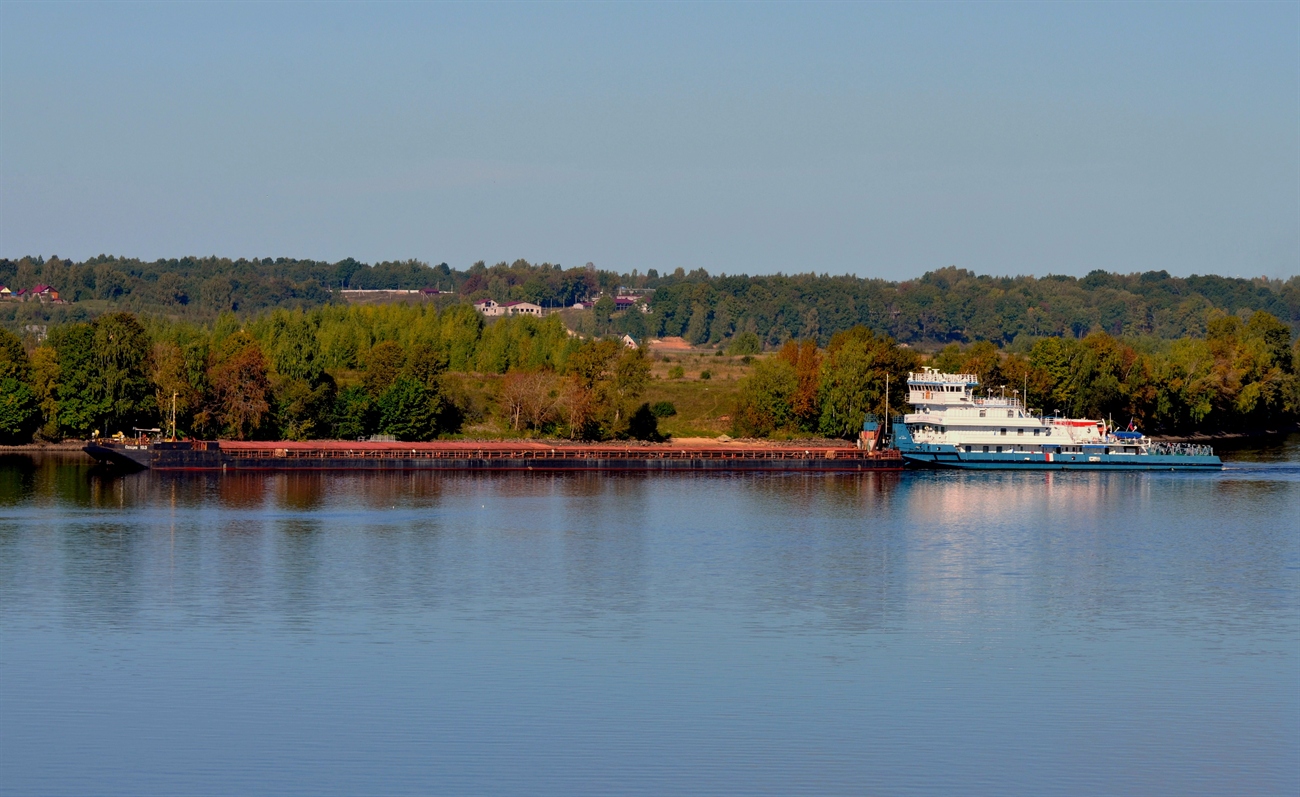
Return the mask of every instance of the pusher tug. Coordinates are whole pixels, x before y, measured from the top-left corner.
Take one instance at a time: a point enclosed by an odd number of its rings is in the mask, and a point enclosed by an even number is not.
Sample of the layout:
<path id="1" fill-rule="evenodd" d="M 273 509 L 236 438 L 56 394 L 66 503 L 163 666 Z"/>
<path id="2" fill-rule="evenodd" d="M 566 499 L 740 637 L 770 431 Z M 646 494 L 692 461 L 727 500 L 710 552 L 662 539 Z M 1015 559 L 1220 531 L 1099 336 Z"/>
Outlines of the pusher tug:
<path id="1" fill-rule="evenodd" d="M 909 402 L 917 411 L 894 421 L 894 444 L 909 464 L 928 467 L 979 469 L 1057 470 L 1218 470 L 1223 464 L 1209 446 L 1154 442 L 1139 431 L 1111 431 L 1103 421 L 1042 416 L 1028 411 L 1018 397 L 976 397 L 973 392 L 979 381 L 973 374 L 947 374 L 929 368 L 908 375 Z"/>

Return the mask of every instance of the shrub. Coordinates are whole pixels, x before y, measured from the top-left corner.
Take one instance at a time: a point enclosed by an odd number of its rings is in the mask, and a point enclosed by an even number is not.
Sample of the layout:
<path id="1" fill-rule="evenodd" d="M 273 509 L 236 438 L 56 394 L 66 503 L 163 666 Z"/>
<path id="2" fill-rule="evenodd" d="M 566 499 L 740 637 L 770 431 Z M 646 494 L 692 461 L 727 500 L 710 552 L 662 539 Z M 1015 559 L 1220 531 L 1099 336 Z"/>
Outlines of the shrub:
<path id="1" fill-rule="evenodd" d="M 705 370 L 700 373 L 699 379 L 703 380 L 707 380 L 711 379 L 711 373 L 709 370 Z"/>
<path id="2" fill-rule="evenodd" d="M 664 439 L 657 429 L 658 419 L 648 403 L 642 403 L 639 407 L 628 419 L 628 435 L 635 439 L 654 442 L 658 442 Z"/>
<path id="3" fill-rule="evenodd" d="M 669 369 L 668 376 L 671 379 L 680 379 L 684 377 L 684 368 L 679 365 Z"/>
<path id="4" fill-rule="evenodd" d="M 744 332 L 732 339 L 731 343 L 728 347 L 728 353 L 732 355 L 749 355 L 758 354 L 761 350 L 761 342 L 757 334 L 753 332 Z"/>
<path id="5" fill-rule="evenodd" d="M 670 417 L 677 414 L 677 410 L 674 404 L 669 401 L 660 401 L 653 404 L 650 408 L 652 413 L 659 418 Z"/>

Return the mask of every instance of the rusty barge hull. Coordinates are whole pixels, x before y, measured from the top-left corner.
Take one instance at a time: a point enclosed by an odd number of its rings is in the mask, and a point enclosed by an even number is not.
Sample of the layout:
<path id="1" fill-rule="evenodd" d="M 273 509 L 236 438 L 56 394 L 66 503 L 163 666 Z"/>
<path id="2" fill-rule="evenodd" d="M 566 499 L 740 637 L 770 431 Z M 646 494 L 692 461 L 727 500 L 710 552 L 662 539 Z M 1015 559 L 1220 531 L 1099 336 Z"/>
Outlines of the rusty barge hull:
<path id="1" fill-rule="evenodd" d="M 467 471 L 553 471 L 666 472 L 686 471 L 821 472 L 853 472 L 903 470 L 905 461 L 893 450 L 870 452 L 847 446 L 783 446 L 721 445 L 711 446 L 520 443 L 352 443 L 329 441 L 302 443 L 274 442 L 199 441 L 149 444 L 92 443 L 83 449 L 101 463 L 121 469 L 172 471 L 400 470 Z"/>

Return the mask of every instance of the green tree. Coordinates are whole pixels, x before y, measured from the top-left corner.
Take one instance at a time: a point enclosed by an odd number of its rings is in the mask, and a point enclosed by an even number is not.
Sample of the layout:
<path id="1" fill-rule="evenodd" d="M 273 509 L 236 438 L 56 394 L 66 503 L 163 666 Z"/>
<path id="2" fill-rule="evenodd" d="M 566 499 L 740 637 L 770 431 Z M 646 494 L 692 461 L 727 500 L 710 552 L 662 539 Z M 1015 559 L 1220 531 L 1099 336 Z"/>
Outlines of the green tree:
<path id="1" fill-rule="evenodd" d="M 29 443 L 40 422 L 39 404 L 31 383 L 32 374 L 30 360 L 19 338 L 6 330 L 0 329 L 0 444 L 15 445 Z"/>
<path id="2" fill-rule="evenodd" d="M 727 349 L 728 354 L 734 356 L 754 355 L 761 353 L 761 343 L 758 335 L 751 331 L 747 331 L 741 333 L 733 338 Z"/>
<path id="3" fill-rule="evenodd" d="M 353 385 L 337 392 L 333 416 L 333 436 L 338 439 L 349 440 L 361 439 L 373 435 L 378 427 L 378 415 L 374 400 L 362 385 Z"/>
<path id="4" fill-rule="evenodd" d="M 96 384 L 98 368 L 95 355 L 95 331 L 90 324 L 72 324 L 51 330 L 50 341 L 56 354 L 58 380 L 55 390 L 55 403 L 57 407 L 57 432 L 59 436 L 89 437 L 92 432 L 109 432 L 101 425 L 108 412 L 104 391 Z"/>
<path id="5" fill-rule="evenodd" d="M 613 370 L 624 349 L 618 341 L 608 339 L 585 342 L 568 356 L 566 364 L 566 382 L 562 395 L 562 402 L 569 428 L 570 437 L 580 437 L 586 439 L 600 439 L 611 433 L 615 418 L 615 405 L 617 397 L 613 395 Z"/>
<path id="6" fill-rule="evenodd" d="M 41 439 L 52 441 L 60 439 L 58 393 L 61 373 L 56 350 L 51 345 L 38 346 L 32 353 L 31 358 L 32 387 L 38 404 L 40 416 L 38 435 Z"/>
<path id="7" fill-rule="evenodd" d="M 770 358 L 758 362 L 750 373 L 741 383 L 739 397 L 733 413 L 733 432 L 740 437 L 767 437 L 775 432 L 789 429 L 794 419 L 792 401 L 798 386 L 798 379 L 794 368 L 786 359 Z"/>
<path id="8" fill-rule="evenodd" d="M 627 413 L 631 404 L 641 397 L 650 379 L 650 362 L 642 349 L 625 349 L 616 359 L 612 370 L 610 391 L 614 404 L 615 423 L 619 423 Z"/>
<path id="9" fill-rule="evenodd" d="M 901 410 L 905 404 L 907 373 L 916 367 L 917 357 L 911 350 L 899 349 L 889 337 L 878 337 L 866 327 L 857 327 L 832 337 L 822 365 L 820 431 L 827 436 L 852 438 L 857 435 L 867 414 L 883 412 L 885 405 L 886 381 L 890 382 L 890 410 Z"/>
<path id="10" fill-rule="evenodd" d="M 438 433 L 438 417 L 442 410 L 441 398 L 423 383 L 407 375 L 401 375 L 391 384 L 378 399 L 379 424 L 381 433 L 392 435 L 403 441 L 425 441 L 433 439 Z"/>
<path id="11" fill-rule="evenodd" d="M 643 403 L 628 417 L 628 436 L 634 439 L 655 442 L 663 441 L 664 437 L 658 430 L 658 418 L 648 403 Z"/>
<path id="12" fill-rule="evenodd" d="M 96 421 L 106 430 L 130 431 L 133 427 L 150 425 L 157 420 L 157 407 L 150 377 L 152 341 L 140 322 L 130 313 L 111 313 L 99 318 L 92 324 L 95 373 L 91 374 L 90 387 L 98 396 L 102 414 Z"/>
<path id="13" fill-rule="evenodd" d="M 616 304 L 613 298 L 607 295 L 599 298 L 596 302 L 593 308 L 593 318 L 596 332 L 603 335 L 611 329 L 611 318 L 616 308 Z"/>
<path id="14" fill-rule="evenodd" d="M 378 398 L 395 382 L 404 366 L 406 357 L 403 349 L 397 342 L 385 341 L 374 346 L 369 352 L 364 380 L 365 387 L 372 397 Z"/>

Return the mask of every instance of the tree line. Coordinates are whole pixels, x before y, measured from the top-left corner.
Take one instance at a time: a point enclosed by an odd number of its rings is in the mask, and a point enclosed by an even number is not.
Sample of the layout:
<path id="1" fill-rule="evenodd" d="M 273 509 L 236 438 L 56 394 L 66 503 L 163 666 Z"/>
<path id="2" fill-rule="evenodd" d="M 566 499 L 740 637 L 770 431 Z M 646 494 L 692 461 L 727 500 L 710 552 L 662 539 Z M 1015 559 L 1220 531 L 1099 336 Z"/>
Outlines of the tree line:
<path id="1" fill-rule="evenodd" d="M 924 363 L 945 372 L 975 374 L 985 395 L 1019 395 L 1038 413 L 1104 419 L 1123 425 L 1131 423 L 1150 434 L 1178 435 L 1199 432 L 1244 432 L 1293 428 L 1300 420 L 1300 338 L 1294 339 L 1289 327 L 1268 313 L 1257 311 L 1246 319 L 1219 313 L 1208 319 L 1206 337 L 1167 341 L 1149 337 L 1124 341 L 1099 331 L 1080 339 L 1057 337 L 1040 338 L 1018 351 L 1005 351 L 985 340 L 968 346 L 951 343 L 928 360 L 861 326 L 833 335 L 824 351 L 812 339 L 788 340 L 774 357 L 759 362 L 744 382 L 733 422 L 735 434 L 749 436 L 820 434 L 835 437 L 851 437 L 867 413 L 883 415 L 887 407 L 906 412 L 906 374 Z"/>
<path id="2" fill-rule="evenodd" d="M 272 439 L 358 438 L 385 434 L 401 440 L 423 440 L 460 432 L 468 420 L 485 415 L 447 376 L 453 373 L 499 374 L 495 420 L 502 432 L 588 439 L 658 439 L 656 409 L 643 400 L 650 383 L 650 360 L 642 349 L 626 349 L 618 338 L 574 335 L 557 317 L 502 317 L 490 323 L 466 304 L 438 309 L 429 305 L 325 306 L 310 310 L 276 310 L 246 321 L 228 313 L 207 325 L 144 318 L 121 311 L 54 327 L 40 344 L 0 330 L 0 441 L 10 444 L 169 426 L 174 406 L 178 433 L 201 438 Z M 1079 339 L 1047 336 L 1002 349 L 987 341 L 948 345 L 930 356 L 861 325 L 837 333 L 822 347 L 815 338 L 787 339 L 776 353 L 754 359 L 730 414 L 735 434 L 743 436 L 855 436 L 866 414 L 905 411 L 907 373 L 927 363 L 947 372 L 974 373 L 988 393 L 1019 391 L 1041 412 L 1135 423 L 1150 434 L 1273 429 L 1294 425 L 1300 417 L 1300 340 L 1276 317 L 1260 310 L 1246 317 L 1215 312 L 1206 322 L 1206 336 L 1168 341 L 1151 336 L 1121 339 L 1099 331 Z M 760 343 L 753 332 L 735 336 L 733 354 L 754 355 Z"/>
<path id="3" fill-rule="evenodd" d="M 912 345 L 990 341 L 1000 345 L 1042 337 L 1081 339 L 1096 331 L 1116 337 L 1151 337 L 1169 340 L 1208 335 L 1207 319 L 1213 311 L 1244 316 L 1261 309 L 1300 332 L 1300 276 L 1284 280 L 1230 278 L 1211 275 L 1179 278 L 1162 271 L 1123 275 L 1097 270 L 1085 277 L 991 277 L 952 267 L 932 271 L 915 280 L 895 281 L 811 273 L 766 276 L 710 275 L 702 269 L 626 273 L 521 260 L 489 266 L 479 261 L 464 270 L 412 260 L 365 264 L 349 258 L 335 263 L 289 258 L 183 258 L 152 261 L 100 256 L 80 262 L 34 257 L 0 260 L 0 284 L 18 288 L 50 283 L 70 303 L 0 302 L 0 325 L 20 333 L 29 326 L 89 322 L 102 313 L 122 311 L 171 320 L 212 323 L 224 312 L 249 320 L 275 309 L 312 309 L 345 304 L 341 289 L 435 289 L 453 292 L 434 301 L 436 307 L 481 299 L 530 301 L 546 307 L 566 307 L 625 289 L 649 291 L 651 314 L 612 313 L 612 305 L 588 312 L 588 333 L 627 332 L 635 337 L 682 336 L 692 343 L 730 346 L 740 335 L 754 335 L 765 349 L 778 349 L 789 339 L 813 339 L 826 348 L 834 335 L 861 325 Z"/>
<path id="4" fill-rule="evenodd" d="M 472 407 L 445 384 L 448 370 L 508 375 L 501 393 L 513 430 L 588 439 L 622 437 L 657 438 L 657 421 L 641 398 L 649 379 L 650 363 L 641 349 L 628 349 L 615 339 L 582 339 L 569 333 L 558 318 L 507 317 L 489 324 L 469 306 L 456 305 L 441 311 L 427 306 L 390 305 L 374 307 L 323 307 L 309 312 L 277 310 L 245 324 L 229 313 L 210 325 L 143 320 L 123 311 L 53 328 L 45 342 L 28 348 L 17 335 L 0 329 L 0 441 L 11 444 L 169 427 L 174 413 L 178 433 L 203 438 L 308 440 L 389 435 L 400 440 L 425 440 L 459 431 Z"/>

